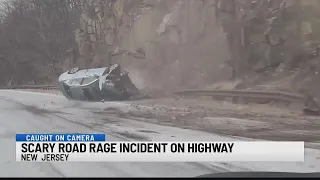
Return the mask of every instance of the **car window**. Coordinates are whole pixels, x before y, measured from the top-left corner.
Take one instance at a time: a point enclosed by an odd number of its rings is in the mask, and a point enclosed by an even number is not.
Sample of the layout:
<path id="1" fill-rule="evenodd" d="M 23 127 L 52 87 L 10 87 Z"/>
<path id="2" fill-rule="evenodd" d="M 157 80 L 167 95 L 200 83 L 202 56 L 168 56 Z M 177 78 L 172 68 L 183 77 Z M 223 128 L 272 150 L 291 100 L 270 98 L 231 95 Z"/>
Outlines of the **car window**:
<path id="1" fill-rule="evenodd" d="M 73 85 L 80 85 L 82 81 L 83 78 L 78 78 L 80 79 L 74 79 L 70 81 L 70 84 Z"/>
<path id="2" fill-rule="evenodd" d="M 98 78 L 95 77 L 88 77 L 84 78 L 81 84 L 83 85 L 88 84 L 92 82 Z"/>
<path id="3" fill-rule="evenodd" d="M 96 68 L 94 69 L 88 69 L 86 73 L 87 76 L 91 76 L 96 75 L 100 76 L 103 75 L 107 68 Z"/>

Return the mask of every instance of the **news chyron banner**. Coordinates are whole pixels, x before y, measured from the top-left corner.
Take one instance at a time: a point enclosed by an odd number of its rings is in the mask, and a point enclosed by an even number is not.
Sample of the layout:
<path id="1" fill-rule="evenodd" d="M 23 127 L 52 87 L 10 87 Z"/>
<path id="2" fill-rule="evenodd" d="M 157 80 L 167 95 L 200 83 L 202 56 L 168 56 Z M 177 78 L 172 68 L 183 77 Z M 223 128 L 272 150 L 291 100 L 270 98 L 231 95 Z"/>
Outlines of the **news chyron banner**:
<path id="1" fill-rule="evenodd" d="M 16 161 L 23 162 L 46 162 L 50 161 L 67 162 L 207 162 L 248 161 L 260 161 L 304 162 L 304 142 L 285 142 L 263 141 L 249 141 L 245 142 L 241 141 L 229 142 L 184 142 L 186 141 L 176 142 L 169 141 L 163 142 L 137 142 L 125 141 L 121 142 L 113 141 L 107 141 L 108 137 L 104 134 L 16 134 Z"/>

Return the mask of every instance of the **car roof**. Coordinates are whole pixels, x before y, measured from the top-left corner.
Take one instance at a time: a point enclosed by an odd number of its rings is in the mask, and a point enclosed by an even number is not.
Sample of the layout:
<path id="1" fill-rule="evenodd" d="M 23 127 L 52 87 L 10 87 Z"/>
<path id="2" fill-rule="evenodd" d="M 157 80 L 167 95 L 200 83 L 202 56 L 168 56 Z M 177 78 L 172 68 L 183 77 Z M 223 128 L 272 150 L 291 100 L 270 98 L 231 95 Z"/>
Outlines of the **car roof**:
<path id="1" fill-rule="evenodd" d="M 96 75 L 99 76 L 105 75 L 104 74 L 108 68 L 106 67 L 104 67 L 102 68 L 86 69 L 80 70 L 72 74 L 69 74 L 68 71 L 60 75 L 59 80 L 59 82 L 74 79 L 78 79 L 88 77 L 92 77 Z"/>

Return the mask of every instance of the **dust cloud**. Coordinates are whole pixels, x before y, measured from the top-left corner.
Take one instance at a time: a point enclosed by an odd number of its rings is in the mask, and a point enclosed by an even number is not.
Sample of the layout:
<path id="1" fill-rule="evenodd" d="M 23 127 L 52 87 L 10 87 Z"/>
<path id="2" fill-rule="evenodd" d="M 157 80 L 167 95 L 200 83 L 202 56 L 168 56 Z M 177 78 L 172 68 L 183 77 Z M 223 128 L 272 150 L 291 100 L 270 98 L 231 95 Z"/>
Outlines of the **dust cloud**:
<path id="1" fill-rule="evenodd" d="M 145 12 L 136 20 L 132 31 L 122 42 L 123 47 L 134 50 L 140 48 L 144 49 L 145 55 L 145 59 L 138 59 L 128 56 L 122 56 L 120 61 L 123 67 L 129 71 L 130 76 L 139 89 L 146 89 L 153 92 L 160 92 L 164 93 L 189 88 L 200 88 L 222 80 L 229 80 L 231 77 L 231 68 L 224 63 L 230 59 L 226 37 L 222 30 L 222 27 L 216 19 L 214 10 L 209 1 L 202 2 L 198 1 L 164 1 L 169 4 L 165 8 L 159 5 Z M 169 13 L 165 10 L 169 8 Z"/>

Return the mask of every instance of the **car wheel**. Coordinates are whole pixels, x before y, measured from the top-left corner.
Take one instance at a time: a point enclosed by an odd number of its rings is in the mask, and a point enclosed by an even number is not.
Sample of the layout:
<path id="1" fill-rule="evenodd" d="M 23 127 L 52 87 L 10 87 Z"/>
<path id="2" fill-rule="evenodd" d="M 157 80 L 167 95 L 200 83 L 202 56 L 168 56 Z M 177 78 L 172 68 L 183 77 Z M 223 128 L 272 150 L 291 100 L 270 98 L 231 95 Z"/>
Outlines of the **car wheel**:
<path id="1" fill-rule="evenodd" d="M 79 69 L 78 67 L 74 67 L 76 68 L 71 68 L 73 69 L 69 70 L 68 74 L 72 74 L 76 73 Z"/>

